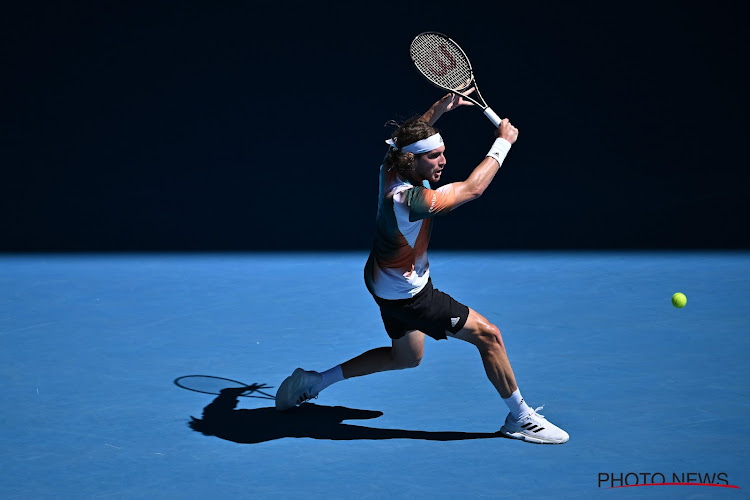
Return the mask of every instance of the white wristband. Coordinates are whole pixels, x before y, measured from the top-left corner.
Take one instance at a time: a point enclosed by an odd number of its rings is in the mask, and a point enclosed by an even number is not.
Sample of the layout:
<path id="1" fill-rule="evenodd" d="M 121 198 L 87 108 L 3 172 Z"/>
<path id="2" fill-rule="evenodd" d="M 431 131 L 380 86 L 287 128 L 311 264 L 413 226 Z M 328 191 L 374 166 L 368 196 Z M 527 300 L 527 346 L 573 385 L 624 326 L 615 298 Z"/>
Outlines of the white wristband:
<path id="1" fill-rule="evenodd" d="M 505 139 L 501 138 L 497 138 L 494 142 L 492 146 L 486 156 L 491 157 L 497 161 L 501 167 L 504 160 L 511 147 L 511 143 Z"/>

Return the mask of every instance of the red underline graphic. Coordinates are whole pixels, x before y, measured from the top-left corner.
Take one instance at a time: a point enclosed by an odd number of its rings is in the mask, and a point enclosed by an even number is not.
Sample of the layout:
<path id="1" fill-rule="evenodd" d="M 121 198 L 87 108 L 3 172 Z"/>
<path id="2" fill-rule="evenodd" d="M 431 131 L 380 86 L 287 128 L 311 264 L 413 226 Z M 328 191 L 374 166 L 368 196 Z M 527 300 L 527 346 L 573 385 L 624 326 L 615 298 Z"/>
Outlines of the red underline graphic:
<path id="1" fill-rule="evenodd" d="M 700 486 L 721 487 L 725 488 L 742 489 L 738 486 L 734 485 L 728 485 L 705 483 L 696 483 L 674 482 L 669 483 L 647 483 L 641 484 L 625 485 L 614 487 L 614 486 L 607 489 L 612 489 L 629 487 L 646 486 Z"/>

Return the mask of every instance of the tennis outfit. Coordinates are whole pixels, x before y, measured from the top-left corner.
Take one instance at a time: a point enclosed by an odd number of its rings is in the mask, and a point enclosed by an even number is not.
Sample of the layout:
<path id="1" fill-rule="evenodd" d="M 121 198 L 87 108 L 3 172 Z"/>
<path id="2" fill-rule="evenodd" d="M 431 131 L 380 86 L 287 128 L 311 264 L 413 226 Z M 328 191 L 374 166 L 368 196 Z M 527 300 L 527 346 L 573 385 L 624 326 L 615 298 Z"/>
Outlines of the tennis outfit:
<path id="1" fill-rule="evenodd" d="M 431 283 L 427 250 L 434 216 L 448 213 L 455 206 L 455 195 L 453 185 L 449 184 L 433 190 L 427 180 L 421 185 L 414 185 L 398 175 L 395 169 L 389 169 L 382 165 L 380 169 L 379 193 L 375 235 L 372 249 L 364 270 L 364 275 L 366 286 L 380 307 L 385 328 L 391 338 L 400 338 L 411 330 L 419 330 L 437 339 L 446 339 L 446 330 L 456 334 L 465 324 L 468 316 L 468 307 L 456 301 L 448 295 L 434 288 Z"/>
<path id="2" fill-rule="evenodd" d="M 380 182 L 375 236 L 372 249 L 364 270 L 365 284 L 380 308 L 385 329 L 392 339 L 402 338 L 409 331 L 418 330 L 438 340 L 446 338 L 446 330 L 455 333 L 464 328 L 470 309 L 432 286 L 427 250 L 434 216 L 448 213 L 455 205 L 454 185 L 449 184 L 433 191 L 427 181 L 415 186 L 397 175 L 396 171 L 382 165 L 380 169 Z M 511 410 L 499 432 L 507 437 L 540 444 L 561 444 L 568 441 L 569 435 L 537 412 L 542 408 L 533 410 L 525 403 L 518 388 L 509 398 L 503 399 Z M 276 396 L 276 408 L 284 412 L 315 397 L 331 384 L 344 379 L 341 364 L 323 373 L 298 368 L 282 382 Z M 498 138 L 487 156 L 493 157 L 501 165 L 510 147 L 510 142 Z"/>

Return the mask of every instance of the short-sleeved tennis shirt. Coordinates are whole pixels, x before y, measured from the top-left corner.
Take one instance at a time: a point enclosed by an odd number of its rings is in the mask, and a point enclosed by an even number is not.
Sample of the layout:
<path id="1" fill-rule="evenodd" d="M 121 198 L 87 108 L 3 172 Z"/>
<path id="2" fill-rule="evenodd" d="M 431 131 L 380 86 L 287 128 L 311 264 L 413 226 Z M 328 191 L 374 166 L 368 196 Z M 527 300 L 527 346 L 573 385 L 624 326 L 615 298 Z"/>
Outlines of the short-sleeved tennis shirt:
<path id="1" fill-rule="evenodd" d="M 433 216 L 448 213 L 453 207 L 456 200 L 452 183 L 432 190 L 428 181 L 416 186 L 398 175 L 395 169 L 388 169 L 382 164 L 380 171 L 379 199 L 376 220 L 376 230 L 372 249 L 365 268 L 365 280 L 369 291 L 377 297 L 389 300 L 397 300 L 411 298 L 423 289 L 429 280 L 429 262 L 427 256 L 427 248 L 429 241 Z"/>

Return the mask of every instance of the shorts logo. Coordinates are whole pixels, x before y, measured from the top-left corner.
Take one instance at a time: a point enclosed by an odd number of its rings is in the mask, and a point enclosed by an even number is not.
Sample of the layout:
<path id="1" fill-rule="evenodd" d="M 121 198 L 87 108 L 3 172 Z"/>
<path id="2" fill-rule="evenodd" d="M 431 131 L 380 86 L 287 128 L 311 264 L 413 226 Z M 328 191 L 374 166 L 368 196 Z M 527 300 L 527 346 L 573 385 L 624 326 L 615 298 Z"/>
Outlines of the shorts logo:
<path id="1" fill-rule="evenodd" d="M 461 318 L 459 317 L 454 317 L 456 318 L 451 318 L 451 326 L 454 327 L 457 325 Z"/>

